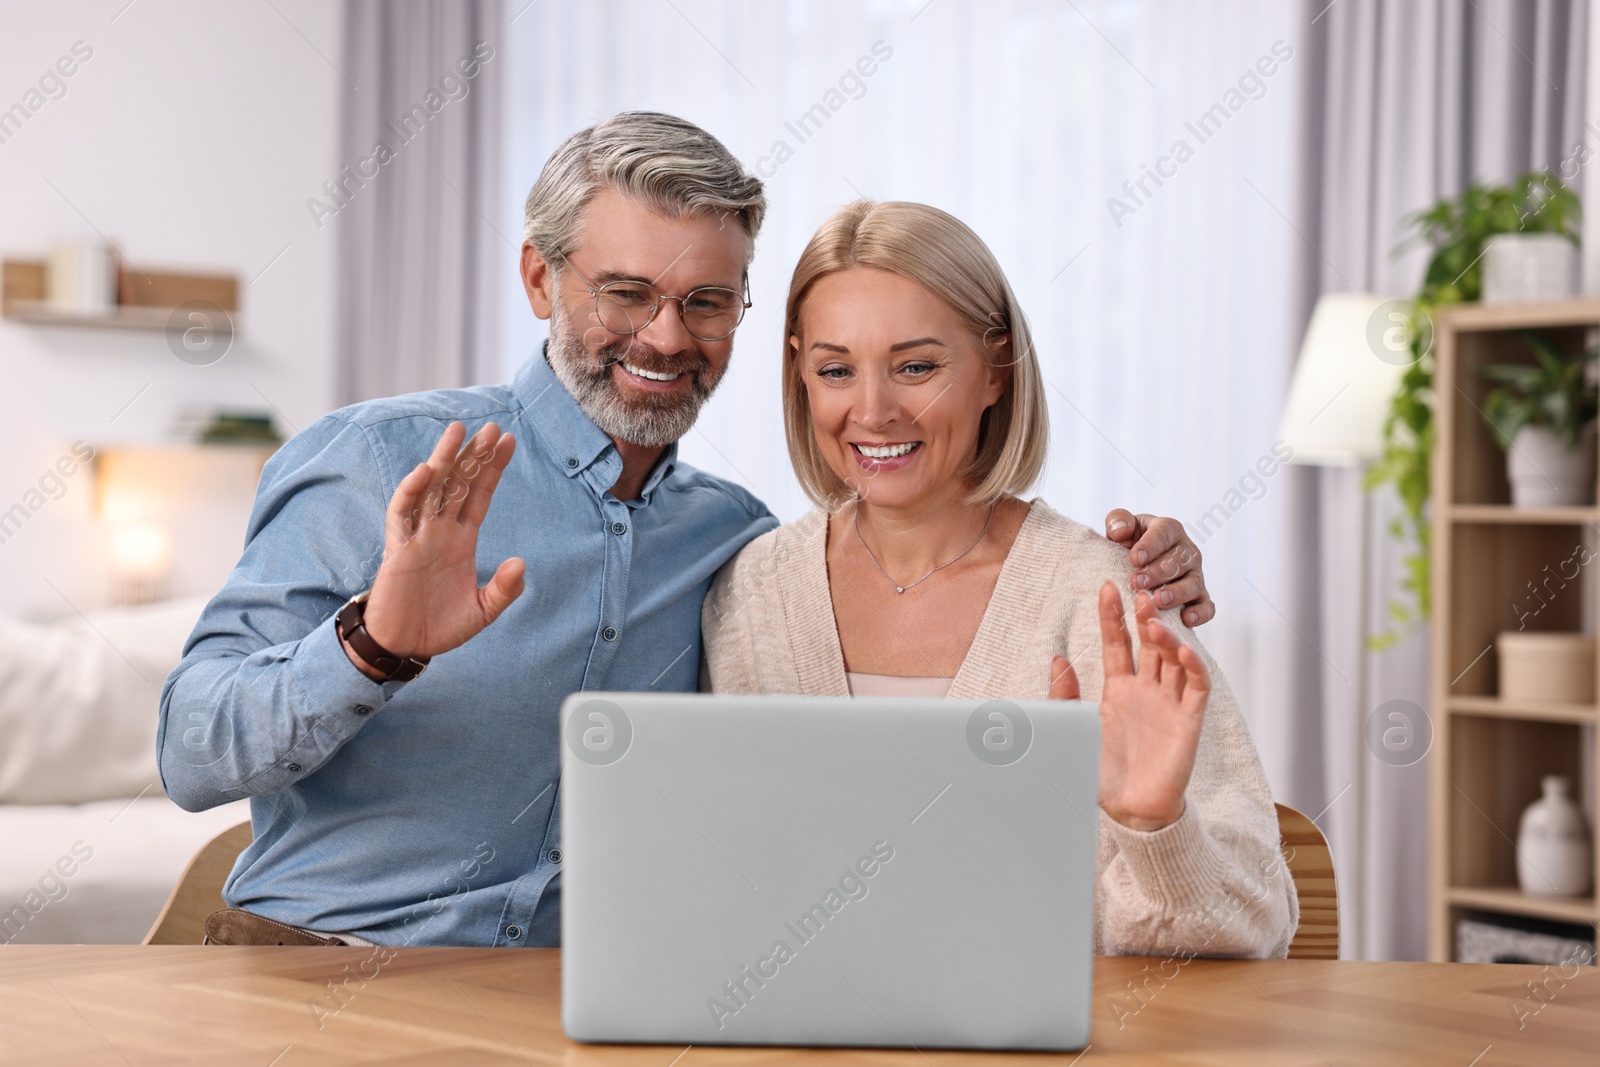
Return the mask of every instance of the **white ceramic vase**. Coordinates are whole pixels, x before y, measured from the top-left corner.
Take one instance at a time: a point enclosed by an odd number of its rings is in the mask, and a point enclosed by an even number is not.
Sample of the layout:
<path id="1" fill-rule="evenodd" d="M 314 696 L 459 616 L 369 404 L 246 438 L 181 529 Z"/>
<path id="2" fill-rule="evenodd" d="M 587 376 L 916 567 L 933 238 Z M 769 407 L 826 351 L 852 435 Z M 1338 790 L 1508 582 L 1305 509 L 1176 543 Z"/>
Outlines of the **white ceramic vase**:
<path id="1" fill-rule="evenodd" d="M 1592 883 L 1593 867 L 1588 827 L 1579 806 L 1567 795 L 1568 783 L 1563 776 L 1547 776 L 1542 779 L 1543 797 L 1528 807 L 1521 818 L 1517 846 L 1517 874 L 1520 888 L 1528 894 L 1559 896 L 1579 896 L 1587 894 Z"/>
<path id="2" fill-rule="evenodd" d="M 1507 473 L 1513 504 L 1520 507 L 1544 507 L 1588 504 L 1594 491 L 1595 469 L 1594 424 L 1590 423 L 1585 429 L 1577 448 L 1568 448 L 1564 442 L 1545 428 L 1526 426 L 1517 432 L 1507 453 Z"/>

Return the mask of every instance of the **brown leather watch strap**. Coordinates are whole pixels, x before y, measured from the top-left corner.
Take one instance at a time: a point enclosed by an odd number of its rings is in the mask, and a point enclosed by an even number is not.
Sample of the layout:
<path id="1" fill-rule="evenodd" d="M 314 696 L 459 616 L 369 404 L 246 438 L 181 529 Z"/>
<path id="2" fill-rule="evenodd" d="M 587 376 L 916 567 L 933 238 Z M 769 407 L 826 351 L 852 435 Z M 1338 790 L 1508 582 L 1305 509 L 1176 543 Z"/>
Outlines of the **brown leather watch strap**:
<path id="1" fill-rule="evenodd" d="M 356 595 L 342 607 L 336 618 L 336 630 L 339 636 L 361 660 L 383 675 L 385 681 L 409 681 L 421 674 L 430 661 L 430 657 L 403 657 L 390 652 L 373 639 L 366 629 L 364 615 L 368 591 Z"/>

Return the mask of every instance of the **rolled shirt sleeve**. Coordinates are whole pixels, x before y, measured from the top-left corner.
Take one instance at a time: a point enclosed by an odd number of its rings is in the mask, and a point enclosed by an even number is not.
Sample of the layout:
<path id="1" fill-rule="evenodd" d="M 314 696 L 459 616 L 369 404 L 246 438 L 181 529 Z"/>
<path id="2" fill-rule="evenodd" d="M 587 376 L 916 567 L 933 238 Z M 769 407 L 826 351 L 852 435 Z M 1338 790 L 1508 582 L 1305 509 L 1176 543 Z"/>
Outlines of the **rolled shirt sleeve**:
<path id="1" fill-rule="evenodd" d="M 334 615 L 346 599 L 369 586 L 383 555 L 385 507 L 394 490 L 364 429 L 334 412 L 294 438 L 268 461 L 261 477 L 240 562 L 202 614 L 162 692 L 157 742 L 162 780 L 171 799 L 193 812 L 245 797 L 278 792 L 324 765 L 406 683 L 372 681 L 349 661 L 334 632 Z"/>

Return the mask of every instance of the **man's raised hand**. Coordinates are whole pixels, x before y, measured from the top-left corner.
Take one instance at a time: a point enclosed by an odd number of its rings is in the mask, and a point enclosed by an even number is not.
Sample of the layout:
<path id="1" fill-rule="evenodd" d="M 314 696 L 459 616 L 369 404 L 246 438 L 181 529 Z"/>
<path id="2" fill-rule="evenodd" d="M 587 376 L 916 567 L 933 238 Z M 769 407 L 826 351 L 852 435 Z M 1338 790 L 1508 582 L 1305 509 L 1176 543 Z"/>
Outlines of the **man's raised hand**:
<path id="1" fill-rule="evenodd" d="M 374 641 L 396 656 L 436 656 L 462 645 L 496 619 L 523 591 L 525 563 L 515 556 L 502 562 L 484 588 L 477 585 L 476 557 L 478 534 L 499 480 L 515 449 L 515 439 L 492 422 L 484 425 L 463 448 L 465 425 L 453 421 L 445 430 L 429 459 L 401 479 L 385 515 L 386 548 L 365 609 L 366 629 Z"/>

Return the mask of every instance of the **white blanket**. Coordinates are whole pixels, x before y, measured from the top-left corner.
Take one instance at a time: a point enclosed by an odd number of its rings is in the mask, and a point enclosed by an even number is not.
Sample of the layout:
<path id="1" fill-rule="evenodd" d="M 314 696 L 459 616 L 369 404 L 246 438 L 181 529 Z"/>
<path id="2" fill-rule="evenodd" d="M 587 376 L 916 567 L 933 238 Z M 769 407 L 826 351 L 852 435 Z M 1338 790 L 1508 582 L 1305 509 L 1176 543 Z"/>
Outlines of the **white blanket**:
<path id="1" fill-rule="evenodd" d="M 240 801 L 197 814 L 185 813 L 155 787 L 142 798 L 110 800 L 78 805 L 0 805 L 0 944 L 83 943 L 138 943 L 146 935 L 186 865 L 203 844 L 222 831 L 249 818 L 249 801 Z"/>

